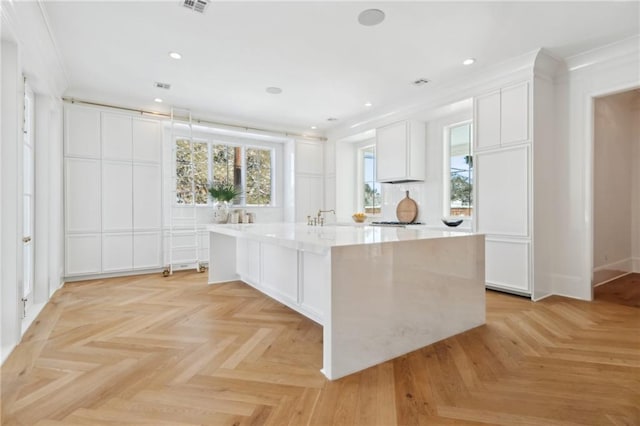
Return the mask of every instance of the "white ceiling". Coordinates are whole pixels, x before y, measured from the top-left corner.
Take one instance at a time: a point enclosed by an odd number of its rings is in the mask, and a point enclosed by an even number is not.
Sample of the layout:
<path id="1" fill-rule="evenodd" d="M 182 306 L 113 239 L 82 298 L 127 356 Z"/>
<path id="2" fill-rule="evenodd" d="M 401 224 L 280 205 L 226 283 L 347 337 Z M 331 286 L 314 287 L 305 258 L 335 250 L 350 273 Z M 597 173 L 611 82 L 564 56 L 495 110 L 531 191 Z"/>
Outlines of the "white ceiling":
<path id="1" fill-rule="evenodd" d="M 69 81 L 66 96 L 133 107 L 166 111 L 170 105 L 188 107 L 196 115 L 228 122 L 290 131 L 312 133 L 309 126 L 316 125 L 320 134 L 341 122 L 326 122 L 327 117 L 337 117 L 342 121 L 368 115 L 420 92 L 427 96 L 431 87 L 477 72 L 481 68 L 542 47 L 562 58 L 639 33 L 639 2 L 376 2 L 212 2 L 204 15 L 185 9 L 178 0 L 133 2 L 93 1 L 52 1 L 44 3 L 51 28 L 65 65 Z M 358 14 L 371 6 L 386 12 L 386 21 L 375 27 L 360 26 L 357 21 Z M 410 83 L 421 76 L 432 80 L 428 86 L 416 87 Z M 170 91 L 153 88 L 154 80 L 172 84 Z M 282 87 L 283 94 L 272 95 L 265 92 L 267 86 Z M 179 51 L 184 57 L 178 61 L 168 58 L 168 51 Z M 477 58 L 476 64 L 464 68 L 461 63 L 467 57 Z M 165 100 L 162 105 L 152 102 L 156 96 Z M 372 108 L 364 107 L 365 102 L 373 102 Z"/>

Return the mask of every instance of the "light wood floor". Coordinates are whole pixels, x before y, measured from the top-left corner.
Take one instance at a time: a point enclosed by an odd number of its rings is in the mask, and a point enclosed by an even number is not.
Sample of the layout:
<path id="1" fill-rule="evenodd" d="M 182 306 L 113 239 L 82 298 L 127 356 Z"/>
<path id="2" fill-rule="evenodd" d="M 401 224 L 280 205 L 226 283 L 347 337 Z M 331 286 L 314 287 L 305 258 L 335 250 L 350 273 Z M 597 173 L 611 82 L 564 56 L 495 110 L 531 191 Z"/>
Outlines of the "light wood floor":
<path id="1" fill-rule="evenodd" d="M 2 425 L 385 425 L 640 425 L 640 309 L 606 302 L 582 302 L 556 297 L 535 303 L 522 298 L 487 292 L 487 324 L 333 383 L 321 376 L 322 328 L 240 282 L 207 287 L 204 274 L 179 273 L 167 279 L 156 275 L 69 284 L 55 295 L 2 368 Z"/>
<path id="2" fill-rule="evenodd" d="M 598 286 L 594 289 L 594 298 L 599 301 L 606 301 L 640 308 L 640 273 L 632 273 L 616 279 L 605 284 Z"/>

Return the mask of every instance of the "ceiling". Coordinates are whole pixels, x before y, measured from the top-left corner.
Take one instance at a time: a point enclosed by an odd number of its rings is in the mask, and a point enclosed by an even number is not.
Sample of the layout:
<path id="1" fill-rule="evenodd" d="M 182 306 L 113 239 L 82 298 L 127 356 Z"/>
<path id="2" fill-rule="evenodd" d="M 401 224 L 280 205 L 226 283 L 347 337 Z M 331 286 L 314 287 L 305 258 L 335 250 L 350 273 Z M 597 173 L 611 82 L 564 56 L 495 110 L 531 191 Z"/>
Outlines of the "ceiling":
<path id="1" fill-rule="evenodd" d="M 482 68 L 542 47 L 559 59 L 639 33 L 639 2 L 634 2 L 332 2 L 257 2 L 217 1 L 210 4 L 203 15 L 188 9 L 177 0 L 166 1 L 52 1 L 44 3 L 50 26 L 65 66 L 69 84 L 65 96 L 131 107 L 167 111 L 171 105 L 189 108 L 195 115 L 232 123 L 281 130 L 321 134 L 344 121 L 375 114 L 389 105 L 418 96 L 427 96 L 432 87 L 472 74 Z M 357 19 L 359 12 L 372 7 L 383 10 L 387 17 L 380 25 L 367 27 L 359 24 Z M 155 81 L 171 83 L 170 91 L 154 88 Z M 419 78 L 432 80 L 426 85 L 417 87 L 410 83 Z M 268 94 L 265 89 L 272 86 L 282 88 L 282 94 Z M 461 62 L 468 57 L 477 58 L 475 65 L 463 66 Z M 170 50 L 182 54 L 182 60 L 169 59 Z M 165 100 L 161 105 L 153 101 L 156 96 Z M 333 116 L 339 121 L 326 121 Z"/>

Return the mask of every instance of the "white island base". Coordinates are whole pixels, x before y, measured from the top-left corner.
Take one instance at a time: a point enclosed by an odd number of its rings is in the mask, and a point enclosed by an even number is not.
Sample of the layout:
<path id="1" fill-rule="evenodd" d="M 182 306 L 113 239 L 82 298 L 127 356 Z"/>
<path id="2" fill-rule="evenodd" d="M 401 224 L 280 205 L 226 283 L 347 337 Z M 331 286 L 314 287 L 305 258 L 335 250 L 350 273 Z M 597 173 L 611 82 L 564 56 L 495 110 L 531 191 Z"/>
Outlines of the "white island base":
<path id="1" fill-rule="evenodd" d="M 241 280 L 317 322 L 323 326 L 323 373 L 331 380 L 368 368 L 485 323 L 484 236 L 467 233 L 418 229 L 332 226 L 320 228 L 289 224 L 210 225 L 209 284 Z"/>

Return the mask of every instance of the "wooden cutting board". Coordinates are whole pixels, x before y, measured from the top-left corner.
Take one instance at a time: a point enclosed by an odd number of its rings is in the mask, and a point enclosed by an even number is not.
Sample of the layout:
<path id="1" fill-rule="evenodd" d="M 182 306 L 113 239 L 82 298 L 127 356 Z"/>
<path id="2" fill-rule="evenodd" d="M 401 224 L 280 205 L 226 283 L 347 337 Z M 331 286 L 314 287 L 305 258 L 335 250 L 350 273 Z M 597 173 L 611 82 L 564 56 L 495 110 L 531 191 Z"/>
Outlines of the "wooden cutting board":
<path id="1" fill-rule="evenodd" d="M 406 197 L 400 201 L 397 207 L 396 212 L 398 221 L 403 222 L 412 223 L 416 219 L 418 210 L 416 202 L 411 198 L 409 196 L 409 191 L 406 191 Z"/>

